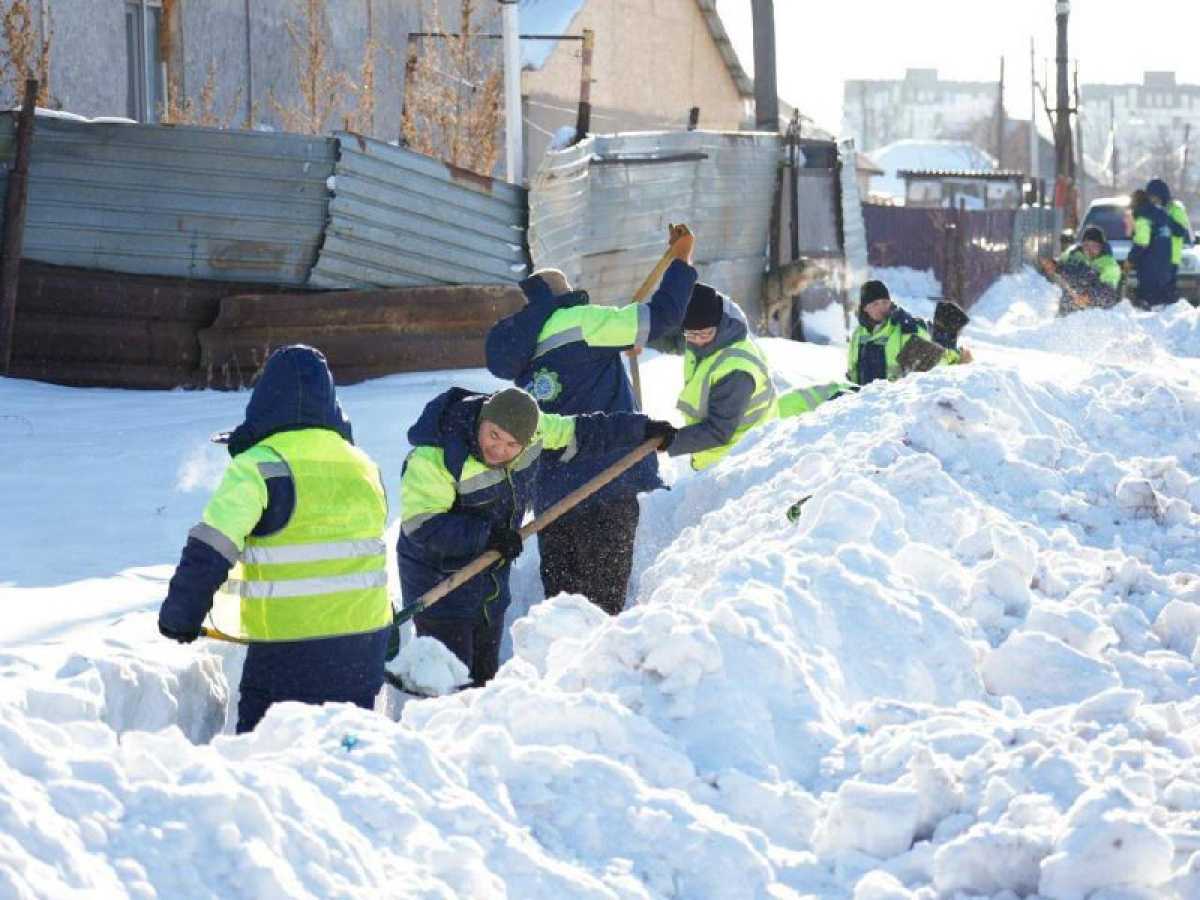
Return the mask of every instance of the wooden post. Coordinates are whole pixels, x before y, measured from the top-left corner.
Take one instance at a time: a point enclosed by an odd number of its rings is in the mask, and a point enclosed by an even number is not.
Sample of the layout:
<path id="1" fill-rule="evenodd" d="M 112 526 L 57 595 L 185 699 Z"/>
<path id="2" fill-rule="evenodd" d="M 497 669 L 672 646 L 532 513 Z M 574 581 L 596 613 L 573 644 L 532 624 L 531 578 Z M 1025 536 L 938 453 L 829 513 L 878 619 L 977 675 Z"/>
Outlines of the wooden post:
<path id="1" fill-rule="evenodd" d="M 585 139 L 590 129 L 591 106 L 590 99 L 590 88 L 592 80 L 592 69 L 594 45 L 594 31 L 590 29 L 584 29 L 581 56 L 581 79 L 575 141 L 577 143 Z"/>
<path id="2" fill-rule="evenodd" d="M 27 181 L 39 83 L 36 79 L 26 79 L 22 108 L 18 117 L 16 136 L 16 151 L 13 169 L 9 174 L 5 205 L 4 226 L 0 263 L 0 375 L 8 375 L 10 371 L 13 346 L 20 262 L 22 252 L 27 192 Z"/>

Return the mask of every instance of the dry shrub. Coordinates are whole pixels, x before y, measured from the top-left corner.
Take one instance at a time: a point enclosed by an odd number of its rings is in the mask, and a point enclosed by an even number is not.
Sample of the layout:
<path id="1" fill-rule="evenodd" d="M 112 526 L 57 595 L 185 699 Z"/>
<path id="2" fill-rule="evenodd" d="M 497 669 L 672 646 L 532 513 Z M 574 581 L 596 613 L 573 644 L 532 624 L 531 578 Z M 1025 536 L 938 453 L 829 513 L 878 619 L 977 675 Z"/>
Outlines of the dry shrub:
<path id="1" fill-rule="evenodd" d="M 349 85 L 350 92 L 356 97 L 356 108 L 346 119 L 346 129 L 366 135 L 374 135 L 375 99 L 376 57 L 381 47 L 374 35 L 373 0 L 366 0 L 367 20 L 367 36 L 357 80 Z"/>
<path id="2" fill-rule="evenodd" d="M 51 105 L 49 70 L 53 31 L 52 25 L 44 36 L 40 35 L 29 0 L 13 0 L 0 22 L 2 27 L 4 44 L 0 49 L 0 78 L 18 103 L 23 98 L 25 82 L 28 78 L 35 78 L 40 82 L 36 103 L 43 107 Z"/>
<path id="3" fill-rule="evenodd" d="M 429 20 L 434 24 L 430 31 L 447 34 L 458 33 L 458 37 L 426 38 L 412 44 L 406 69 L 405 102 L 402 127 L 405 143 L 416 151 L 445 160 L 457 166 L 489 176 L 497 164 L 500 152 L 499 129 L 503 114 L 502 102 L 503 74 L 498 46 L 488 48 L 489 41 L 469 38 L 469 34 L 496 30 L 496 13 L 481 14 L 479 0 L 458 0 L 459 11 L 455 27 L 447 27 L 435 0 Z"/>
<path id="4" fill-rule="evenodd" d="M 327 17 L 326 0 L 295 0 L 303 6 L 303 21 L 299 23 L 292 19 L 285 20 L 285 27 L 292 44 L 292 55 L 298 80 L 299 102 L 284 104 L 277 100 L 272 89 L 269 96 L 269 103 L 286 131 L 305 134 L 322 134 L 329 119 L 340 106 L 343 93 L 354 91 L 355 87 L 346 74 L 333 68 L 330 60 L 329 31 Z"/>
<path id="5" fill-rule="evenodd" d="M 238 87 L 227 111 L 223 114 L 217 110 L 215 98 L 216 94 L 217 65 L 214 57 L 208 64 L 206 77 L 197 99 L 183 95 L 178 75 L 171 75 L 166 106 L 160 110 L 161 123 L 176 125 L 191 125 L 227 129 L 238 118 L 242 95 L 242 87 Z"/>

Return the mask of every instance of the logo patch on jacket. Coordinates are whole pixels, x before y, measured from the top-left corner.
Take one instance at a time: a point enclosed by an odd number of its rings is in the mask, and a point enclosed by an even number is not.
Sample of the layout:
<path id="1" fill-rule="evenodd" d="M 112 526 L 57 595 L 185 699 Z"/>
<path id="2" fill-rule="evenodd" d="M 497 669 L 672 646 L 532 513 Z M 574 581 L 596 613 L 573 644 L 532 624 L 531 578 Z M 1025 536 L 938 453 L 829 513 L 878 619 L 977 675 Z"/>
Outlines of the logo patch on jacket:
<path id="1" fill-rule="evenodd" d="M 557 399 L 563 391 L 563 387 L 557 373 L 547 368 L 542 368 L 535 372 L 527 389 L 532 396 L 539 402 L 548 402 Z"/>

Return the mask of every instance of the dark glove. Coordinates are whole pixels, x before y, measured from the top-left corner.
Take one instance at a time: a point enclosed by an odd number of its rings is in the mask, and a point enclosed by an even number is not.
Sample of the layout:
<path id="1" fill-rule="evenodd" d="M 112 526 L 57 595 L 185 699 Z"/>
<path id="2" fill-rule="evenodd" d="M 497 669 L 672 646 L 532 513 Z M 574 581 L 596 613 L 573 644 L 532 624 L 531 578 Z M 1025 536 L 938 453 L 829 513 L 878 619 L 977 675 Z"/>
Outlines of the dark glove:
<path id="1" fill-rule="evenodd" d="M 159 631 L 163 636 L 176 641 L 182 644 L 189 644 L 195 641 L 200 635 L 200 630 L 176 630 L 166 625 L 160 621 L 158 624 Z"/>
<path id="2" fill-rule="evenodd" d="M 662 420 L 648 419 L 644 427 L 644 440 L 661 439 L 658 449 L 661 453 L 667 450 L 675 437 L 677 430 L 671 423 Z"/>
<path id="3" fill-rule="evenodd" d="M 502 526 L 494 526 L 490 533 L 486 549 L 495 551 L 500 554 L 503 559 L 508 560 L 515 559 L 522 551 L 523 539 L 517 530 Z"/>

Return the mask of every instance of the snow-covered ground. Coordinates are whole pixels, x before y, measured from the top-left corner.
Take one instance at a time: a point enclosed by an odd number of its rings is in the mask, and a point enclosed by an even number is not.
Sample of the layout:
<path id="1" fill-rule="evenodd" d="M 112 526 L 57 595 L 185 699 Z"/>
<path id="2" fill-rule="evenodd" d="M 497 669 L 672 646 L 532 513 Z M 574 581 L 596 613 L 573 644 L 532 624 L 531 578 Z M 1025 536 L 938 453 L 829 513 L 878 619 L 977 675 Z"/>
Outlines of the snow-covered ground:
<path id="1" fill-rule="evenodd" d="M 840 897 L 864 900 L 967 897 L 1120 900 L 1200 897 L 1200 542 L 1200 314 L 1185 305 L 1156 316 L 1121 307 L 1053 321 L 1054 293 L 1031 272 L 1003 280 L 975 306 L 965 337 L 979 362 L 882 385 L 755 434 L 718 467 L 702 475 L 671 465 L 672 490 L 645 498 L 629 611 L 611 620 L 577 597 L 541 598 L 533 547 L 516 566 L 510 659 L 488 688 L 404 704 L 385 696 L 378 715 L 346 707 L 276 706 L 252 736 L 232 736 L 227 712 L 236 700 L 239 655 L 224 645 L 177 646 L 158 638 L 153 619 L 179 549 L 225 462 L 207 435 L 237 422 L 246 394 L 79 390 L 0 380 L 2 607 L 0 634 L 0 897 Z M 389 377 L 341 391 L 359 443 L 384 466 L 394 511 L 406 429 L 425 400 L 450 382 L 486 389 L 497 383 L 481 371 Z M 766 341 L 781 383 L 831 381 L 845 369 L 844 349 Z M 678 360 L 653 358 L 643 368 L 651 413 L 668 414 L 680 379 Z M 900 303 L 917 305 L 918 275 L 889 278 Z M 787 522 L 786 507 L 811 493 L 798 524 Z"/>

